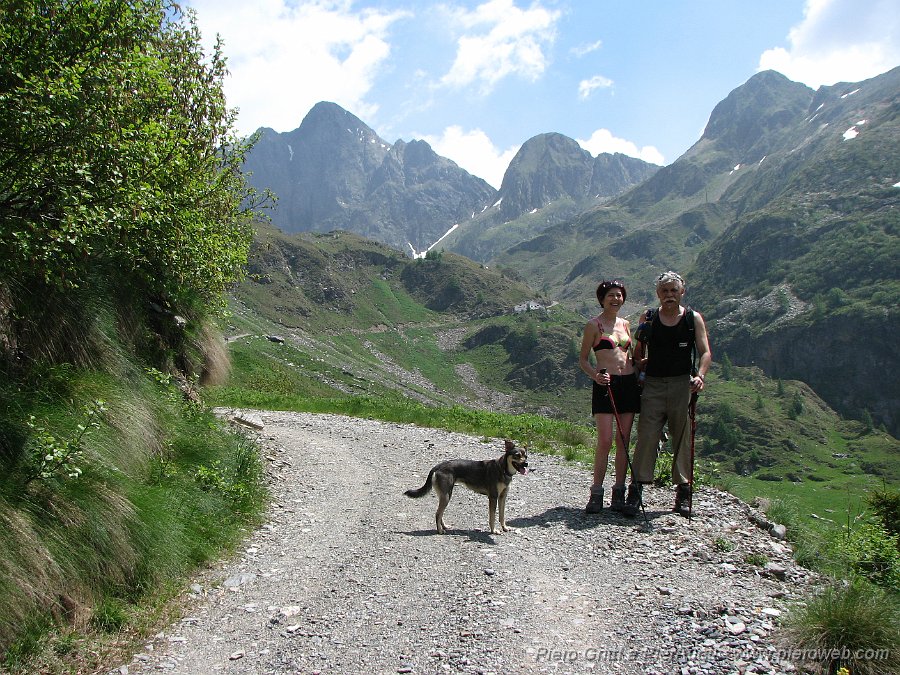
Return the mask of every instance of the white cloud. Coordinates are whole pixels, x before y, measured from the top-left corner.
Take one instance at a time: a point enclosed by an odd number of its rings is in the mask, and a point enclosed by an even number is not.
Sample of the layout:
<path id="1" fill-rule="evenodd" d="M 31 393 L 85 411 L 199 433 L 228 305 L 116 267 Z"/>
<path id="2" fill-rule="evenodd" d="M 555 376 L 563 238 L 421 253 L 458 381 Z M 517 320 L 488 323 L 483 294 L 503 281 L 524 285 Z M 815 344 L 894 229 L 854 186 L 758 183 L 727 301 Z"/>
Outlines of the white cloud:
<path id="1" fill-rule="evenodd" d="M 766 51 L 760 57 L 759 70 L 777 70 L 792 80 L 804 83 L 814 88 L 842 81 L 859 81 L 887 71 L 900 64 L 900 14 L 895 0 L 807 0 L 802 22 L 791 29 L 787 37 L 789 48 L 778 47 Z"/>
<path id="2" fill-rule="evenodd" d="M 365 102 L 374 79 L 388 59 L 391 47 L 387 38 L 390 25 L 408 15 L 403 12 L 388 12 L 371 9 L 352 11 L 352 2 L 345 0 L 312 0 L 297 4 L 281 0 L 191 0 L 190 4 L 197 12 L 199 26 L 207 44 L 211 45 L 217 33 L 222 36 L 231 74 L 225 81 L 225 90 L 229 105 L 240 109 L 237 127 L 240 133 L 249 133 L 263 125 L 282 132 L 296 129 L 311 106 L 322 100 L 333 101 L 362 118 L 373 116 L 377 108 Z"/>
<path id="3" fill-rule="evenodd" d="M 597 40 L 595 43 L 578 45 L 570 49 L 570 53 L 579 58 L 598 50 L 602 47 L 602 40 Z"/>
<path id="4" fill-rule="evenodd" d="M 661 152 L 655 146 L 646 146 L 639 148 L 631 141 L 615 137 L 609 130 L 602 128 L 594 131 L 589 140 L 576 139 L 578 143 L 586 150 L 595 156 L 601 153 L 620 153 L 646 161 L 661 166 L 665 164 L 665 160 Z"/>
<path id="5" fill-rule="evenodd" d="M 582 80 L 579 84 L 579 97 L 582 99 L 587 99 L 591 94 L 593 90 L 600 88 L 611 88 L 614 84 L 612 80 L 601 75 L 596 75 L 587 80 Z"/>
<path id="6" fill-rule="evenodd" d="M 430 144 L 437 154 L 448 158 L 473 175 L 483 179 L 498 190 L 505 172 L 520 146 L 513 146 L 504 151 L 497 149 L 486 133 L 479 129 L 464 131 L 460 126 L 454 125 L 444 129 L 441 136 L 422 135 L 421 138 Z"/>
<path id="7" fill-rule="evenodd" d="M 547 66 L 545 48 L 554 42 L 556 35 L 555 25 L 562 13 L 543 8 L 538 1 L 525 10 L 518 8 L 512 0 L 490 0 L 471 11 L 456 9 L 448 10 L 451 21 L 465 33 L 458 39 L 455 61 L 441 80 L 441 84 L 458 87 L 480 82 L 482 91 L 488 93 L 503 78 L 514 75 L 533 81 L 542 75 Z"/>

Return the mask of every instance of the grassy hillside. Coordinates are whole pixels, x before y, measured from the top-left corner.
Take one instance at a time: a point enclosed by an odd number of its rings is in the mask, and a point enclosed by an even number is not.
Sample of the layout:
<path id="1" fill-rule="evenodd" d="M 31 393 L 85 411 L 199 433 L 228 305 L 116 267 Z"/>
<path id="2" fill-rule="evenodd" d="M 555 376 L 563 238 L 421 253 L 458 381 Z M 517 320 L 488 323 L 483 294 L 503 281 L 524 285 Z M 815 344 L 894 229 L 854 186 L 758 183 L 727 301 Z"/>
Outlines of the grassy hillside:
<path id="1" fill-rule="evenodd" d="M 252 443 L 224 428 L 205 407 L 187 400 L 173 378 L 127 355 L 117 334 L 105 333 L 107 350 L 99 355 L 107 366 L 103 370 L 63 364 L 38 368 L 22 379 L 0 371 L 0 467 L 0 669 L 4 672 L 93 672 L 115 654 L 127 659 L 130 641 L 142 639 L 166 617 L 165 601 L 179 593 L 187 574 L 230 549 L 259 518 L 265 499 L 257 450 Z"/>

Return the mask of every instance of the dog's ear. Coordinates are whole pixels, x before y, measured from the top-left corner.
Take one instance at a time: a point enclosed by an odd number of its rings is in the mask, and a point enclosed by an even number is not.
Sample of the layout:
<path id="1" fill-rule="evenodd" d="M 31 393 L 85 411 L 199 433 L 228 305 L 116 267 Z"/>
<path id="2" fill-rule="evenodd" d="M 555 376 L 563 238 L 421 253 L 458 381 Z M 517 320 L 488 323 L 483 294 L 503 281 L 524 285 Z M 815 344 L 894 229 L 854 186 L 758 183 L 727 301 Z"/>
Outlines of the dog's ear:
<path id="1" fill-rule="evenodd" d="M 508 439 L 505 439 L 505 449 L 507 452 L 511 451 L 515 448 L 515 444 L 512 440 Z"/>

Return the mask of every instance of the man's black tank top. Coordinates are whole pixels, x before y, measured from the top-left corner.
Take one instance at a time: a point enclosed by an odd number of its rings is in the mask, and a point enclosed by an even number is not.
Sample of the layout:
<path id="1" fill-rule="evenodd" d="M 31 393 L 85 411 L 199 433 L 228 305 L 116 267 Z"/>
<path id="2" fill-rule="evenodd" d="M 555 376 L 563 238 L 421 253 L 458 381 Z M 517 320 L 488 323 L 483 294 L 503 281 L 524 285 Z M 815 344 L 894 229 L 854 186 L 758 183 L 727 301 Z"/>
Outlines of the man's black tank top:
<path id="1" fill-rule="evenodd" d="M 646 370 L 647 376 L 660 377 L 670 377 L 690 374 L 692 369 L 692 335 L 685 318 L 686 309 L 676 326 L 666 326 L 660 320 L 658 314 L 653 318 L 653 324 L 648 346 L 648 353 L 649 359 Z"/>

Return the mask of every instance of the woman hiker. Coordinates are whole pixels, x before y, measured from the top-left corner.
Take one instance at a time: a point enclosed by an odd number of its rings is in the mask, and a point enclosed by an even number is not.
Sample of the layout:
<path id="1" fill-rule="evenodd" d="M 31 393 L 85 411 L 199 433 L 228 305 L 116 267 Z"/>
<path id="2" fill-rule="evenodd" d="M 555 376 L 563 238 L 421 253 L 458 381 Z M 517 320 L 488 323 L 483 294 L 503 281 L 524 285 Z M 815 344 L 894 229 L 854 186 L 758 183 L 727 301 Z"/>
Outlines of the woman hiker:
<path id="1" fill-rule="evenodd" d="M 579 365 L 592 381 L 592 414 L 595 420 L 597 436 L 593 473 L 593 481 L 586 513 L 597 513 L 602 510 L 604 493 L 603 483 L 606 475 L 609 453 L 613 442 L 614 413 L 618 413 L 621 429 L 616 433 L 615 476 L 610 506 L 612 510 L 621 511 L 625 501 L 625 482 L 627 470 L 627 448 L 635 415 L 640 409 L 640 394 L 631 351 L 631 336 L 629 322 L 617 316 L 628 294 L 621 280 L 601 281 L 597 288 L 596 295 L 602 309 L 600 314 L 585 325 L 581 347 Z M 590 364 L 589 356 L 593 350 L 595 365 Z M 608 396 L 611 389 L 613 401 Z"/>

